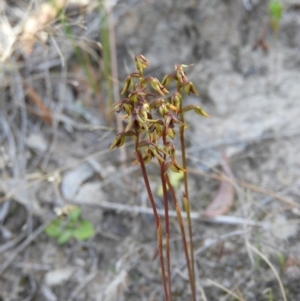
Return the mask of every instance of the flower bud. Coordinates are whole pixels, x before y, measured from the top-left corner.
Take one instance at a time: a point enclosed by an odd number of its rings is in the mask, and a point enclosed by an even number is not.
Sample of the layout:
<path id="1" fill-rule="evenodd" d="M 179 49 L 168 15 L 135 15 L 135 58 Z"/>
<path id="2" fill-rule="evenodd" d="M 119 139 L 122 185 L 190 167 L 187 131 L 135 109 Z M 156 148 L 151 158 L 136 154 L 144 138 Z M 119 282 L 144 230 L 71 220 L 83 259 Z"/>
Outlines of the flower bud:
<path id="1" fill-rule="evenodd" d="M 175 65 L 175 69 L 176 77 L 177 81 L 182 85 L 188 82 L 188 80 L 183 70 L 183 67 L 188 67 L 185 65 Z"/>
<path id="2" fill-rule="evenodd" d="M 199 95 L 197 91 L 192 82 L 189 82 L 189 84 L 190 90 L 189 88 L 190 92 L 191 93 L 192 93 L 197 96 Z"/>
<path id="3" fill-rule="evenodd" d="M 168 110 L 165 104 L 162 103 L 159 107 L 159 109 L 158 109 L 160 114 L 163 116 L 168 112 Z"/>
<path id="4" fill-rule="evenodd" d="M 139 109 L 139 115 L 143 120 L 147 120 L 148 119 L 149 107 L 148 102 L 147 104 L 146 102 L 142 104 Z"/>
<path id="5" fill-rule="evenodd" d="M 168 154 L 171 158 L 175 158 L 175 145 L 174 147 L 173 143 L 169 142 L 166 142 L 165 146 L 164 144 L 164 149 Z"/>
<path id="6" fill-rule="evenodd" d="M 140 75 L 142 75 L 143 71 L 143 69 L 147 68 L 150 64 L 149 60 L 147 60 L 144 56 L 140 54 L 135 57 L 136 66 L 138 71 L 139 71 Z"/>
<path id="7" fill-rule="evenodd" d="M 117 134 L 111 145 L 109 149 L 110 150 L 114 149 L 116 147 L 118 148 L 122 146 L 125 142 L 125 136 L 124 138 L 123 133 L 119 133 L 118 136 Z"/>
<path id="8" fill-rule="evenodd" d="M 172 139 L 174 139 L 174 138 L 176 134 L 175 130 L 173 128 L 169 128 L 167 131 L 167 136 Z"/>
<path id="9" fill-rule="evenodd" d="M 133 84 L 133 79 L 130 75 L 126 77 L 124 86 L 122 91 L 121 94 L 125 94 L 130 88 Z"/>
<path id="10" fill-rule="evenodd" d="M 155 145 L 150 145 L 149 148 L 153 154 L 158 160 L 161 164 L 162 163 L 164 162 L 164 158 L 160 155 L 158 151 L 158 147 Z"/>
<path id="11" fill-rule="evenodd" d="M 199 115 L 201 115 L 208 118 L 210 117 L 200 106 L 196 106 L 194 109 L 194 112 Z"/>
<path id="12" fill-rule="evenodd" d="M 182 84 L 181 87 L 184 87 L 185 92 L 189 95 L 192 93 L 198 96 L 199 95 L 192 82 L 189 82 Z"/>
<path id="13" fill-rule="evenodd" d="M 160 95 L 164 95 L 170 92 L 160 83 L 158 79 L 154 78 L 151 79 L 151 84 L 154 90 L 156 90 Z"/>
<path id="14" fill-rule="evenodd" d="M 163 79 L 161 83 L 164 87 L 168 86 L 171 82 L 172 80 L 176 80 L 175 79 L 174 75 L 170 74 L 166 75 Z"/>
<path id="15" fill-rule="evenodd" d="M 179 107 L 177 107 L 169 103 L 166 103 L 167 108 L 172 110 L 177 114 L 179 110 Z"/>
<path id="16" fill-rule="evenodd" d="M 171 99 L 172 103 L 175 107 L 180 108 L 181 106 L 182 99 L 182 95 L 178 92 L 175 92 Z"/>

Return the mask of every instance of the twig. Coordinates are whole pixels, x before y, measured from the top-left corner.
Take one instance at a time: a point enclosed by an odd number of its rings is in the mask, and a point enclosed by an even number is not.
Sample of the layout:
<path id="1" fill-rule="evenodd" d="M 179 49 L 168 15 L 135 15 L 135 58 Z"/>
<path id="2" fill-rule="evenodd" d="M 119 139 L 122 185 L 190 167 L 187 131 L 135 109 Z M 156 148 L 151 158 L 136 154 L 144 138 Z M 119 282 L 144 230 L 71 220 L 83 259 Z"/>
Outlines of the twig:
<path id="1" fill-rule="evenodd" d="M 22 107 L 25 107 L 25 96 L 23 87 L 22 82 L 22 78 L 18 68 L 17 63 L 14 58 L 10 59 L 14 69 L 13 75 L 15 79 L 10 82 L 10 93 L 14 100 L 15 105 L 20 109 L 20 117 L 21 115 L 20 127 L 16 128 L 16 124 L 10 127 L 15 128 L 15 134 L 16 138 L 15 139 L 19 154 L 25 153 L 25 138 L 27 135 L 27 114 L 25 109 L 22 109 Z M 18 157 L 16 154 L 16 157 L 11 159 L 15 163 L 13 164 L 14 170 L 14 176 L 16 177 L 22 175 L 26 170 L 26 156 Z"/>
<path id="2" fill-rule="evenodd" d="M 4 202 L 5 200 L 10 199 L 15 196 L 15 194 L 34 185 L 39 182 L 46 180 L 51 177 L 55 177 L 57 173 L 60 173 L 72 168 L 73 168 L 87 161 L 91 158 L 95 158 L 106 154 L 110 151 L 108 149 L 104 149 L 87 156 L 86 156 L 82 159 L 81 159 L 76 162 L 66 165 L 57 169 L 46 174 L 41 174 L 39 178 L 32 181 L 33 182 L 27 183 L 22 185 L 22 184 L 9 191 L 5 192 L 4 196 L 0 198 L 0 203 Z"/>
<path id="3" fill-rule="evenodd" d="M 26 235 L 26 233 L 24 230 L 19 236 L 12 240 L 11 240 L 5 244 L 0 246 L 0 254 L 1 254 L 12 248 L 16 245 L 21 241 L 23 240 Z"/>
<path id="4" fill-rule="evenodd" d="M 89 124 L 83 123 L 77 120 L 75 121 L 71 118 L 64 114 L 56 113 L 53 117 L 54 120 L 57 120 L 57 123 L 62 122 L 78 130 L 87 130 L 92 131 L 97 130 L 97 131 L 101 130 L 105 130 L 109 132 L 109 133 L 115 130 L 115 128 L 106 126 Z"/>
<path id="5" fill-rule="evenodd" d="M 79 286 L 77 286 L 73 292 L 70 295 L 67 300 L 70 301 L 71 301 L 86 287 L 88 283 L 92 281 L 98 274 L 99 273 L 95 272 L 89 275 L 81 282 Z"/>
<path id="6" fill-rule="evenodd" d="M 7 149 L 9 156 L 9 162 L 13 162 L 17 161 L 16 158 L 16 154 L 17 152 L 16 147 L 16 143 L 14 137 L 14 136 L 11 131 L 11 127 L 10 127 L 7 119 L 3 111 L 0 110 L 0 125 L 1 125 L 4 136 L 7 138 Z M 17 176 L 18 172 L 18 166 L 17 164 L 13 164 L 12 167 L 14 176 Z M 4 198 L 3 202 L 5 200 Z"/>
<path id="7" fill-rule="evenodd" d="M 266 53 L 268 49 L 268 46 L 265 41 L 267 33 L 268 27 L 268 25 L 265 25 L 263 28 L 262 32 L 260 36 L 256 42 L 253 46 L 253 48 L 251 48 L 255 51 L 258 47 L 261 47 Z"/>
<path id="8" fill-rule="evenodd" d="M 201 222 L 204 222 L 218 224 L 241 225 L 245 224 L 249 226 L 256 226 L 266 228 L 270 225 L 267 223 L 263 223 L 252 221 L 246 219 L 233 216 L 219 216 L 212 218 L 204 217 L 201 212 L 191 212 L 191 219 L 197 220 Z M 103 201 L 100 203 L 89 204 L 92 206 L 100 207 L 104 209 L 117 211 L 118 212 L 128 212 L 135 215 L 138 214 L 146 214 L 153 215 L 153 209 L 148 207 L 135 206 L 127 205 L 119 203 L 114 203 Z M 162 217 L 166 216 L 165 215 L 164 209 L 157 209 L 157 214 Z M 177 213 L 173 210 L 169 210 L 169 217 L 177 217 Z M 182 218 L 187 218 L 186 212 L 182 212 Z M 69 200 L 70 203 L 76 203 L 76 202 Z"/>
<path id="9" fill-rule="evenodd" d="M 295 129 L 297 130 L 286 132 L 275 132 L 262 134 L 261 136 L 255 137 L 236 138 L 232 139 L 230 138 L 224 139 L 220 139 L 216 141 L 209 143 L 205 144 L 201 144 L 190 147 L 186 150 L 187 154 L 190 154 L 196 151 L 201 151 L 214 148 L 221 147 L 229 145 L 239 144 L 243 143 L 244 144 L 251 144 L 256 142 L 260 142 L 266 140 L 289 138 L 296 137 L 300 135 L 300 133 L 299 129 Z"/>
<path id="10" fill-rule="evenodd" d="M 214 173 L 209 173 L 192 168 L 187 168 L 188 172 L 202 176 L 203 176 L 218 180 L 222 180 L 227 181 L 232 184 L 235 185 L 235 183 L 243 187 L 262 194 L 270 196 L 276 199 L 293 207 L 295 207 L 300 208 L 300 205 L 293 201 L 287 198 L 281 196 L 276 193 L 273 192 L 253 184 L 244 181 L 238 180 L 233 181 L 232 179 L 224 175 L 224 176 L 219 175 Z"/>
<path id="11" fill-rule="evenodd" d="M 220 242 L 229 238 L 230 237 L 234 236 L 238 236 L 246 233 L 248 231 L 242 230 L 237 230 L 227 233 L 226 233 L 213 240 L 209 241 L 208 243 L 204 243 L 204 245 L 196 250 L 195 249 L 194 256 L 195 256 L 199 255 L 207 249 Z M 179 270 L 183 269 L 186 265 L 186 262 L 182 261 L 179 265 L 180 265 Z M 172 279 L 175 275 L 173 272 L 172 277 Z"/>
<path id="12" fill-rule="evenodd" d="M 18 255 L 21 251 L 22 251 L 34 240 L 44 231 L 44 229 L 55 219 L 53 218 L 44 223 L 31 234 L 25 241 L 20 244 L 10 256 L 6 259 L 5 263 L 1 266 L 0 271 L 0 277 L 3 273 L 10 265 Z"/>
<path id="13" fill-rule="evenodd" d="M 131 166 L 118 172 L 117 174 L 113 174 L 105 179 L 105 180 L 101 182 L 101 187 L 103 187 L 109 184 L 114 183 L 119 179 L 120 179 L 126 175 L 127 175 L 139 169 L 139 167 L 138 165 L 134 165 L 132 166 Z"/>
<path id="14" fill-rule="evenodd" d="M 40 112 L 39 111 L 36 115 L 42 119 L 46 124 L 51 125 L 52 123 L 52 117 L 51 112 L 44 103 L 41 98 L 37 92 L 32 86 L 27 83 L 25 83 L 25 88 L 26 88 L 25 92 L 27 97 L 39 108 Z M 32 112 L 36 112 L 31 110 L 30 110 Z"/>
<path id="15" fill-rule="evenodd" d="M 204 245 L 196 250 L 195 252 L 195 256 L 200 254 L 206 250 L 207 249 L 218 243 L 227 239 L 233 236 L 237 236 L 242 235 L 248 232 L 249 231 L 241 230 L 237 230 L 235 231 L 231 231 L 233 232 L 226 233 L 213 240 L 211 240 L 207 243 L 204 243 Z"/>
<path id="16" fill-rule="evenodd" d="M 298 180 L 291 185 L 290 186 L 283 189 L 277 192 L 277 195 L 281 197 L 289 193 L 294 193 L 297 186 L 300 185 L 300 180 Z M 267 205 L 271 200 L 272 202 L 272 196 L 267 196 L 267 197 L 263 199 L 259 202 L 260 206 L 263 206 Z"/>
<path id="17" fill-rule="evenodd" d="M 52 134 L 51 141 L 48 145 L 46 154 L 45 155 L 41 166 L 42 170 L 46 170 L 47 167 L 52 153 L 56 145 L 58 136 L 58 128 L 59 124 L 57 120 L 55 119 L 52 124 Z M 62 113 L 64 106 L 64 102 L 66 90 L 66 84 L 67 71 L 66 66 L 62 66 L 61 77 L 62 87 L 61 95 L 59 95 L 60 99 L 57 106 L 57 112 Z M 49 94 L 51 95 L 50 91 L 51 85 L 51 81 L 49 75 L 49 69 L 45 67 L 45 72 L 46 76 L 45 77 L 47 85 L 48 86 L 47 91 L 49 90 Z M 47 96 L 51 99 L 51 96 Z"/>

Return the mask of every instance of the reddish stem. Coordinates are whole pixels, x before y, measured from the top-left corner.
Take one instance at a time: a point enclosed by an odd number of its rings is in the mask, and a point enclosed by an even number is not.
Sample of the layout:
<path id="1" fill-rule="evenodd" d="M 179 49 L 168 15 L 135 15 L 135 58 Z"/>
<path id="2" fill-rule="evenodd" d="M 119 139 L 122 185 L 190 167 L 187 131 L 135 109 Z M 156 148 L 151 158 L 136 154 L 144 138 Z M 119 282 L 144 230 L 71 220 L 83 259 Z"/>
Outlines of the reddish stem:
<path id="1" fill-rule="evenodd" d="M 188 249 L 185 232 L 183 222 L 182 216 L 180 210 L 174 189 L 171 183 L 167 174 L 165 174 L 165 178 L 171 195 L 177 215 L 177 217 L 180 228 L 182 240 L 186 261 L 189 277 L 191 288 L 193 301 L 196 301 L 196 293 L 194 289 L 193 282 L 193 271 L 191 267 L 191 264 Z"/>
<path id="2" fill-rule="evenodd" d="M 150 185 L 146 169 L 141 152 L 137 146 L 138 144 L 138 140 L 136 143 L 136 153 L 138 158 L 142 173 L 144 181 L 147 190 L 148 196 L 153 210 L 157 231 L 158 247 L 159 253 L 162 277 L 162 280 L 164 289 L 165 299 L 166 301 L 170 301 L 167 286 L 166 276 L 165 272 L 164 263 L 163 253 L 162 242 L 162 235 L 161 222 L 159 217 L 157 211 L 155 203 Z"/>
<path id="3" fill-rule="evenodd" d="M 164 164 L 161 164 L 161 178 L 163 193 L 164 204 L 165 216 L 165 220 L 166 240 L 166 249 L 167 269 L 167 277 L 169 293 L 170 300 L 172 299 L 171 296 L 171 273 L 170 254 L 170 234 L 168 206 L 168 200 L 166 183 L 164 173 L 165 175 L 164 168 Z"/>
<path id="4" fill-rule="evenodd" d="M 189 192 L 188 191 L 188 178 L 186 170 L 187 169 L 186 158 L 185 148 L 184 133 L 184 126 L 180 126 L 180 138 L 182 157 L 182 161 L 183 169 L 185 170 L 184 175 L 184 196 L 187 200 L 186 205 L 186 211 L 187 215 L 190 245 L 191 264 L 192 270 L 192 278 L 191 282 L 192 288 L 193 300 L 196 301 L 196 291 L 195 280 L 194 259 L 194 246 L 193 241 L 192 226 L 190 214 Z M 180 117 L 181 122 L 184 123 L 184 114 L 182 111 L 182 107 L 179 109 L 181 110 Z"/>

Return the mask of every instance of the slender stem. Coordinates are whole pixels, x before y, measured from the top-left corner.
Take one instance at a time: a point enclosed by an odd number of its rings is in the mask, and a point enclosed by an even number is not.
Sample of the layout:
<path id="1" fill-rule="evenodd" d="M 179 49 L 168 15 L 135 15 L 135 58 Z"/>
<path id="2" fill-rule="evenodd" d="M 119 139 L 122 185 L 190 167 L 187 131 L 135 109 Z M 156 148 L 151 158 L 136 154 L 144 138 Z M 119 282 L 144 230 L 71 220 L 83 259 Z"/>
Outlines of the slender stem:
<path id="1" fill-rule="evenodd" d="M 171 270 L 170 249 L 170 234 L 169 211 L 168 204 L 167 185 L 165 179 L 165 177 L 164 164 L 160 163 L 161 171 L 161 180 L 163 192 L 164 205 L 165 215 L 165 221 L 166 241 L 166 249 L 167 269 L 167 276 L 170 300 L 172 300 L 171 279 Z M 165 126 L 162 134 L 163 144 L 166 145 L 167 141 L 166 126 Z M 164 159 L 164 163 L 166 159 L 166 154 L 163 155 Z"/>
<path id="2" fill-rule="evenodd" d="M 164 263 L 163 253 L 162 242 L 162 231 L 160 218 L 159 218 L 156 207 L 152 192 L 149 181 L 146 169 L 141 152 L 137 146 L 138 144 L 138 140 L 136 143 L 136 152 L 139 162 L 143 177 L 144 181 L 147 191 L 150 202 L 152 207 L 156 225 L 157 231 L 158 246 L 160 261 L 162 277 L 162 279 L 164 290 L 165 299 L 166 301 L 170 301 L 167 286 L 166 276 L 165 272 Z"/>
<path id="3" fill-rule="evenodd" d="M 177 217 L 180 228 L 182 240 L 184 250 L 189 277 L 191 287 L 192 295 L 194 301 L 196 300 L 196 293 L 193 286 L 193 271 L 191 267 L 190 257 L 189 254 L 188 249 L 183 221 L 179 206 L 177 200 L 175 192 L 173 187 L 168 176 L 168 174 L 165 174 L 165 178 L 171 195 L 177 215 Z"/>
<path id="4" fill-rule="evenodd" d="M 186 200 L 185 204 L 187 216 L 188 224 L 189 235 L 190 245 L 191 265 L 192 267 L 192 284 L 192 291 L 194 299 L 192 300 L 196 301 L 196 292 L 195 279 L 194 258 L 194 248 L 193 239 L 192 226 L 190 214 L 189 192 L 188 191 L 188 178 L 186 170 L 187 166 L 186 161 L 185 149 L 184 130 L 184 125 L 180 126 L 180 138 L 182 157 L 182 161 L 183 169 L 185 169 L 184 176 L 184 196 Z M 182 111 L 182 107 L 181 106 L 180 111 L 181 109 L 180 118 L 183 124 L 184 122 L 184 114 Z"/>
<path id="5" fill-rule="evenodd" d="M 186 165 L 187 167 L 186 160 L 185 148 L 184 131 L 184 127 L 182 124 L 180 127 L 180 141 L 181 145 L 182 159 L 182 164 L 184 169 L 186 170 Z M 184 185 L 185 195 L 189 200 L 188 187 L 188 179 L 187 172 L 184 172 Z M 184 123 L 184 115 L 185 114 L 181 113 L 180 118 L 183 123 Z"/>
<path id="6" fill-rule="evenodd" d="M 114 21 L 112 12 L 106 8 L 106 16 L 108 24 L 109 35 L 108 40 L 109 38 L 109 47 L 108 51 L 110 51 L 110 66 L 112 78 L 114 79 L 111 83 L 113 87 L 113 98 L 115 102 L 119 102 L 120 100 L 119 88 L 118 81 L 119 76 L 118 73 L 118 64 L 116 50 L 116 43 L 115 36 Z M 120 156 L 123 169 L 124 171 L 127 168 L 126 163 L 127 156 L 126 152 L 126 148 L 119 148 L 120 152 Z M 116 122 L 118 133 L 122 132 L 123 130 L 123 125 L 122 118 L 118 115 L 116 115 Z M 109 99 L 108 107 L 105 109 L 107 109 L 112 106 L 112 99 Z"/>
<path id="7" fill-rule="evenodd" d="M 168 292 L 166 276 L 164 264 L 163 250 L 162 231 L 161 221 L 159 219 L 159 224 L 157 230 L 157 234 L 158 244 L 159 254 L 161 266 L 162 279 L 164 290 L 165 299 L 166 301 L 170 301 L 169 295 Z"/>
<path id="8" fill-rule="evenodd" d="M 156 224 L 156 228 L 158 229 L 160 221 L 159 222 L 159 217 L 157 212 L 155 203 L 150 185 L 146 169 L 141 152 L 139 149 L 136 149 L 136 153 L 138 157 L 140 166 L 142 173 L 144 181 L 147 191 L 148 195 L 153 211 Z"/>
<path id="9" fill-rule="evenodd" d="M 165 215 L 165 221 L 166 241 L 166 249 L 167 269 L 167 276 L 169 295 L 171 301 L 171 295 L 171 273 L 170 254 L 170 234 L 169 219 L 168 200 L 166 183 L 164 173 L 165 175 L 164 169 L 164 165 L 160 163 L 161 171 L 161 180 L 163 192 L 164 205 Z"/>

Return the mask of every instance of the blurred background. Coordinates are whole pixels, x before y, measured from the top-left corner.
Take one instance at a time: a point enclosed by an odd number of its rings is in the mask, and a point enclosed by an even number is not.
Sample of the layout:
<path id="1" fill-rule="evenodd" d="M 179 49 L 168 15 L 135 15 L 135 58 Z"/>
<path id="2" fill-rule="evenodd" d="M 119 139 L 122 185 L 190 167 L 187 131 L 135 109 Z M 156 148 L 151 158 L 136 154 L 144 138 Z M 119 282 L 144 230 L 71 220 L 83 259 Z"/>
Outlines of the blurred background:
<path id="1" fill-rule="evenodd" d="M 135 71 L 134 56 L 142 53 L 151 63 L 145 74 L 162 79 L 164 75 L 173 72 L 175 64 L 193 64 L 185 71 L 199 93 L 199 97 L 192 96 L 185 99 L 185 103 L 200 105 L 211 117 L 207 119 L 188 114 L 187 148 L 191 205 L 194 218 L 194 232 L 198 299 L 206 300 L 300 300 L 299 282 L 300 278 L 299 212 L 300 204 L 300 130 L 300 2 L 296 0 L 275 1 L 241 0 L 113 0 L 82 0 L 20 1 L 0 1 L 0 296 L 0 300 L 101 300 L 105 301 L 140 300 L 164 300 L 157 254 L 154 220 L 148 210 L 150 206 L 138 166 L 130 164 L 135 160 L 130 142 L 121 150 L 108 151 L 116 133 L 122 130 L 122 120 L 109 112 L 117 102 L 127 74 Z M 178 228 L 175 219 L 172 224 L 173 300 L 187 300 L 191 297 Z M 158 209 L 163 207 L 155 165 L 150 164 L 148 170 Z M 222 191 L 222 169 L 231 179 L 235 194 Z M 217 200 L 221 198 L 221 212 L 211 209 Z M 183 192 L 180 178 L 177 182 L 178 196 Z M 208 218 L 200 216 L 209 209 Z"/>

